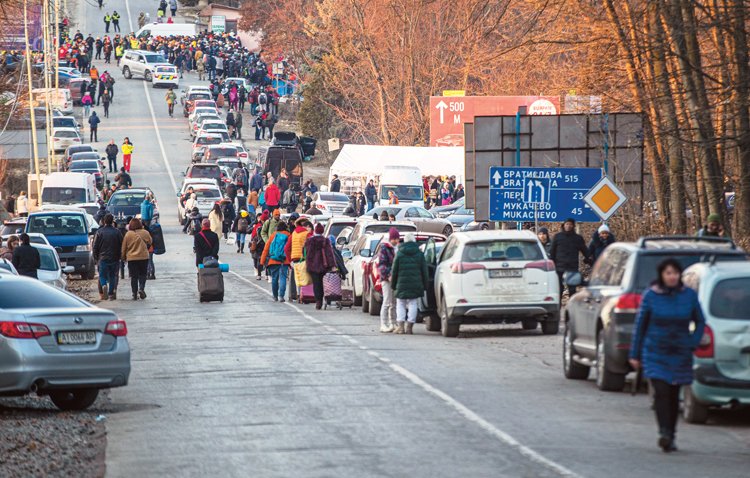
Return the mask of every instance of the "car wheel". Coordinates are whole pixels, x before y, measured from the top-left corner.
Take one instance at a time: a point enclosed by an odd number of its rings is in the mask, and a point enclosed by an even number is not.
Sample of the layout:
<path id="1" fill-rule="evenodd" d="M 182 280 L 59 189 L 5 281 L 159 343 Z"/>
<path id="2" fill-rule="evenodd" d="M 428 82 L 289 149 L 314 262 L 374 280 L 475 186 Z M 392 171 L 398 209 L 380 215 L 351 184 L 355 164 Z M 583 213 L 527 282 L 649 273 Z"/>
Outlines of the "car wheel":
<path id="1" fill-rule="evenodd" d="M 144 78 L 147 82 L 151 82 L 153 77 L 151 72 L 152 71 L 146 70 L 144 74 Z"/>
<path id="2" fill-rule="evenodd" d="M 446 236 L 450 236 L 452 234 L 453 230 L 451 226 L 447 225 L 443 228 L 442 234 Z"/>
<path id="3" fill-rule="evenodd" d="M 69 411 L 78 411 L 87 409 L 89 407 L 96 401 L 99 391 L 98 389 L 93 389 L 86 388 L 82 389 L 76 389 L 51 391 L 49 395 L 51 400 L 59 409 Z"/>
<path id="4" fill-rule="evenodd" d="M 379 316 L 381 311 L 382 303 L 377 302 L 374 298 L 373 286 L 371 284 L 370 289 L 368 301 L 369 303 L 369 314 L 372 316 Z"/>
<path id="5" fill-rule="evenodd" d="M 686 386 L 682 389 L 684 390 L 683 411 L 683 417 L 686 422 L 694 424 L 704 424 L 708 420 L 709 410 L 707 406 L 698 402 L 692 392 L 691 386 Z"/>
<path id="6" fill-rule="evenodd" d="M 543 335 L 556 335 L 559 333 L 560 323 L 560 316 L 559 312 L 541 321 L 542 331 Z"/>
<path id="7" fill-rule="evenodd" d="M 534 330 L 538 327 L 538 323 L 536 319 L 523 319 L 522 322 L 522 326 L 523 330 Z"/>
<path id="8" fill-rule="evenodd" d="M 363 291 L 361 301 L 362 311 L 363 313 L 367 313 L 370 311 L 369 294 L 365 294 Z"/>
<path id="9" fill-rule="evenodd" d="M 603 391 L 622 391 L 625 384 L 625 374 L 621 374 L 613 373 L 608 370 L 607 363 L 606 346 L 604 336 L 604 332 L 602 329 L 597 336 L 596 353 L 596 364 L 597 374 L 596 383 L 598 388 Z"/>
<path id="10" fill-rule="evenodd" d="M 436 315 L 433 314 L 424 316 L 424 321 L 426 330 L 433 332 L 439 332 L 441 329 L 441 319 Z"/>
<path id="11" fill-rule="evenodd" d="M 362 306 L 363 298 L 362 296 L 357 296 L 356 290 L 353 280 L 352 282 L 352 291 L 354 299 L 354 306 Z"/>
<path id="12" fill-rule="evenodd" d="M 122 72 L 123 70 L 123 74 L 126 79 L 132 79 L 132 73 L 129 68 L 130 67 L 124 66 Z"/>
<path id="13" fill-rule="evenodd" d="M 458 337 L 460 330 L 460 324 L 449 324 L 450 317 L 448 313 L 447 308 L 444 297 L 441 297 L 440 317 L 441 325 L 441 332 L 444 337 Z"/>
<path id="14" fill-rule="evenodd" d="M 88 268 L 84 274 L 83 273 L 83 278 L 86 280 L 93 280 L 95 277 L 96 273 L 95 268 L 93 264 L 90 264 Z"/>
<path id="15" fill-rule="evenodd" d="M 563 344 L 563 360 L 564 374 L 567 379 L 578 380 L 586 380 L 590 373 L 590 367 L 585 366 L 574 361 L 573 358 L 574 352 L 572 344 L 573 340 L 571 327 L 566 326 Z"/>

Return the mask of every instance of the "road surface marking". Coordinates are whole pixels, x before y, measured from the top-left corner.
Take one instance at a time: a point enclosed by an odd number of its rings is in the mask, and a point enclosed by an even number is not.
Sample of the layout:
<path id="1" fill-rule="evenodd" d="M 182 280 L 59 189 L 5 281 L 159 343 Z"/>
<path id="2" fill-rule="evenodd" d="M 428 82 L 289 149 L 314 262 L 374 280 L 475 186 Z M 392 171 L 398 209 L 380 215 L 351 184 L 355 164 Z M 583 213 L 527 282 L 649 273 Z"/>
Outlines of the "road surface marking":
<path id="1" fill-rule="evenodd" d="M 414 373 L 384 357 L 377 352 L 364 345 L 349 335 L 342 333 L 332 326 L 326 325 L 321 321 L 311 316 L 294 304 L 287 302 L 285 304 L 293 309 L 306 319 L 314 323 L 323 325 L 328 330 L 335 331 L 338 335 L 373 357 L 387 365 L 390 369 L 426 392 L 438 398 L 456 411 L 468 421 L 478 426 L 486 432 L 508 446 L 516 450 L 530 461 L 543 466 L 565 477 L 576 478 L 580 476 L 562 465 L 549 459 L 532 449 L 522 444 L 511 435 L 499 429 L 453 397 L 430 384 Z M 266 289 L 234 272 L 229 272 L 242 281 L 268 294 Z"/>

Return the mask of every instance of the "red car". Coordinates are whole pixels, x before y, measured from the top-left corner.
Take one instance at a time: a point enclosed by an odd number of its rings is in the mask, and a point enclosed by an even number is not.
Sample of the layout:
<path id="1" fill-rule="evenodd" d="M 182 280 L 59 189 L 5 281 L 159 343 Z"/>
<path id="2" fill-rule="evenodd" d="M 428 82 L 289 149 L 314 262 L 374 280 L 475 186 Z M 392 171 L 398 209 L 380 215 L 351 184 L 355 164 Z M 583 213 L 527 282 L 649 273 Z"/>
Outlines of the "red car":
<path id="1" fill-rule="evenodd" d="M 362 296 L 362 306 L 364 312 L 369 312 L 373 316 L 379 316 L 382 303 L 382 286 L 378 268 L 379 260 L 379 256 L 383 241 L 381 241 L 375 249 L 372 255 L 372 259 L 363 264 L 364 274 L 362 282 L 364 285 Z M 421 232 L 415 234 L 416 241 L 420 246 L 431 240 L 437 243 L 441 243 L 446 241 L 447 237 L 441 234 Z M 400 242 L 403 243 L 404 236 L 402 233 Z M 387 234 L 383 234 L 383 240 L 387 239 Z"/>

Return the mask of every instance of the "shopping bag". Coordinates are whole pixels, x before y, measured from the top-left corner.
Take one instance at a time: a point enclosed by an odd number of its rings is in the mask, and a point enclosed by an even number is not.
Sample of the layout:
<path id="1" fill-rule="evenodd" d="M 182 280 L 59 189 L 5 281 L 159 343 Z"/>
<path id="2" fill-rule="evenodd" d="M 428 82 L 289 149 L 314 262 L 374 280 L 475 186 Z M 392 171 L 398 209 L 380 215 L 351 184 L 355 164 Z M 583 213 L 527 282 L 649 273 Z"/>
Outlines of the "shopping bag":
<path id="1" fill-rule="evenodd" d="M 301 261 L 293 264 L 295 278 L 295 282 L 298 287 L 302 287 L 311 284 L 311 277 L 306 268 L 306 261 Z"/>
<path id="2" fill-rule="evenodd" d="M 229 233 L 227 237 L 226 244 L 232 246 L 230 245 L 235 245 L 236 241 L 236 233 L 232 232 L 233 233 Z"/>

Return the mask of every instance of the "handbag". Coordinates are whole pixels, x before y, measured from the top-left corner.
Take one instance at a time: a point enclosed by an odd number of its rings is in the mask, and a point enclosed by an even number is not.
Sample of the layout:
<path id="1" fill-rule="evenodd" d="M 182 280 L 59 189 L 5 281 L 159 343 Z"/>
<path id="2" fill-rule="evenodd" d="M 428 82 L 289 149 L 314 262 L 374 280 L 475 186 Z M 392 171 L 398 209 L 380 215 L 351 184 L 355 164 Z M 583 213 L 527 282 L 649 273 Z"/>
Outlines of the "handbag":
<path id="1" fill-rule="evenodd" d="M 301 260 L 293 264 L 295 282 L 298 287 L 306 286 L 312 283 L 311 277 L 306 267 L 306 260 Z"/>
<path id="2" fill-rule="evenodd" d="M 236 242 L 236 233 L 232 232 L 233 233 L 229 233 L 226 242 L 226 244 L 232 246 L 230 245 L 234 245 Z"/>

